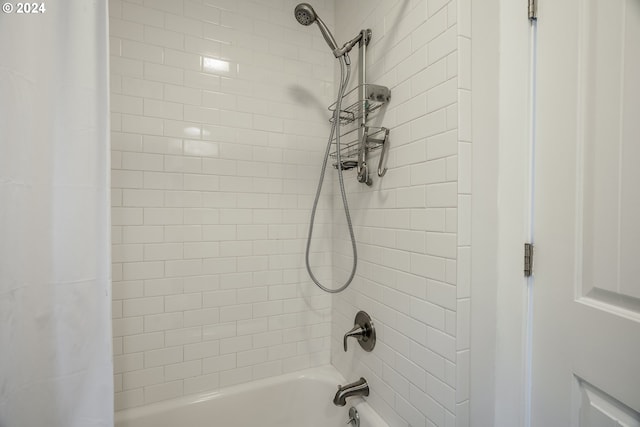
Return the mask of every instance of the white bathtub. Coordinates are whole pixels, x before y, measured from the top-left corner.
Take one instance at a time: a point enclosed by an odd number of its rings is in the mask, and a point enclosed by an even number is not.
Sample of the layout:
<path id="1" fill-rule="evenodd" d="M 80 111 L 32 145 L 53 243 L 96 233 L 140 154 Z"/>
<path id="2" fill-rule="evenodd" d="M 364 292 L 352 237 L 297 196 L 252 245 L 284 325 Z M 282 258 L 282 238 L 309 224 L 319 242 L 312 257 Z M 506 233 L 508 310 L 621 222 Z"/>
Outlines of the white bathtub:
<path id="1" fill-rule="evenodd" d="M 348 398 L 346 407 L 337 407 L 331 402 L 339 384 L 348 382 L 332 367 L 328 366 L 289 374 L 222 389 L 215 392 L 189 396 L 116 412 L 115 417 L 115 427 L 318 427 L 343 427 L 347 424 L 349 407 L 355 406 L 359 413 L 362 427 L 389 427 L 362 398 Z"/>

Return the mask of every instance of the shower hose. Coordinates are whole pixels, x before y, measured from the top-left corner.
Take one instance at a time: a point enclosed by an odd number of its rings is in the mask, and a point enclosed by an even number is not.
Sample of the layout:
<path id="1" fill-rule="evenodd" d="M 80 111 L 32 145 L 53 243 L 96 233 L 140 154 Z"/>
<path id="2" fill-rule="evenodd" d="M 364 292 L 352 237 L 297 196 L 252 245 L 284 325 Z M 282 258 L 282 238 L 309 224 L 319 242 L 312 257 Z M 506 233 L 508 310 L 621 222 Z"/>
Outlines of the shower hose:
<path id="1" fill-rule="evenodd" d="M 342 101 L 350 76 L 350 63 L 345 55 L 339 58 L 340 68 L 341 73 L 339 89 L 334 112 L 332 124 L 315 197 L 312 209 L 306 248 L 306 253 L 305 258 L 307 270 L 313 282 L 322 290 L 329 293 L 338 293 L 346 289 L 352 281 L 355 275 L 357 263 L 357 256 L 356 243 L 344 185 L 342 163 L 341 159 L 340 132 L 340 113 Z M 310 250 L 316 212 L 327 166 L 331 145 L 334 136 L 335 134 L 338 177 L 344 210 L 351 241 L 353 254 L 353 265 L 350 275 L 344 284 L 335 289 L 331 289 L 323 285 L 315 276 L 312 271 L 309 260 Z"/>

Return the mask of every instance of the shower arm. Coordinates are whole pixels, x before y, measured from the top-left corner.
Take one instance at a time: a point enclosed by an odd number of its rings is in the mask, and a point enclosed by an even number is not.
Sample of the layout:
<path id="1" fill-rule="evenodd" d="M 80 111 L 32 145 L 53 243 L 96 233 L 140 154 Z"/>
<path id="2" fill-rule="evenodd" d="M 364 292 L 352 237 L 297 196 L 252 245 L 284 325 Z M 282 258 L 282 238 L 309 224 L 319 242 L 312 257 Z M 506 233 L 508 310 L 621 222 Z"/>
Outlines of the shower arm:
<path id="1" fill-rule="evenodd" d="M 362 30 L 358 35 L 351 40 L 345 43 L 342 48 L 338 48 L 334 49 L 333 53 L 336 58 L 347 54 L 352 50 L 356 43 L 358 43 L 363 39 L 365 30 Z M 366 42 L 368 45 L 368 40 Z"/>

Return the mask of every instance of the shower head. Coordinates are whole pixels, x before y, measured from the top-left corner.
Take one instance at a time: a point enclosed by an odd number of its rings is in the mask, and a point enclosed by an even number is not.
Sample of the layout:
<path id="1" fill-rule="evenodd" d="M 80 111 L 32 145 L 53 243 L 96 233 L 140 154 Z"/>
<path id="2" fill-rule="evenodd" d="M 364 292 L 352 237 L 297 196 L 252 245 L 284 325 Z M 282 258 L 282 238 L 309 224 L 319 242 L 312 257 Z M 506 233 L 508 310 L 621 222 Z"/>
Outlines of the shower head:
<path id="1" fill-rule="evenodd" d="M 317 24 L 325 40 L 336 57 L 335 51 L 339 49 L 337 43 L 329 30 L 324 23 L 315 12 L 311 5 L 304 3 L 300 3 L 295 7 L 294 14 L 299 23 L 306 26 L 311 25 L 314 21 Z"/>
<path id="2" fill-rule="evenodd" d="M 313 23 L 317 18 L 317 16 L 312 6 L 306 3 L 301 3 L 296 6 L 294 12 L 296 18 L 301 25 L 307 26 Z"/>

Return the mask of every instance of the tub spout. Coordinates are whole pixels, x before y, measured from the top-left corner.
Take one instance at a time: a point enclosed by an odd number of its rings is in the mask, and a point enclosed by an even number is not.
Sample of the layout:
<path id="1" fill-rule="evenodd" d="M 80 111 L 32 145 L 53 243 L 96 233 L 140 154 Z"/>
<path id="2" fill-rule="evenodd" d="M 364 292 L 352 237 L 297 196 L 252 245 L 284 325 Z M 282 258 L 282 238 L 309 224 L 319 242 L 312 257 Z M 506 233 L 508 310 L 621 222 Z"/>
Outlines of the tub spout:
<path id="1" fill-rule="evenodd" d="M 367 382 L 362 376 L 359 380 L 344 386 L 338 386 L 338 390 L 334 397 L 333 402 L 336 406 L 346 406 L 346 398 L 354 396 L 369 396 L 369 388 Z"/>

